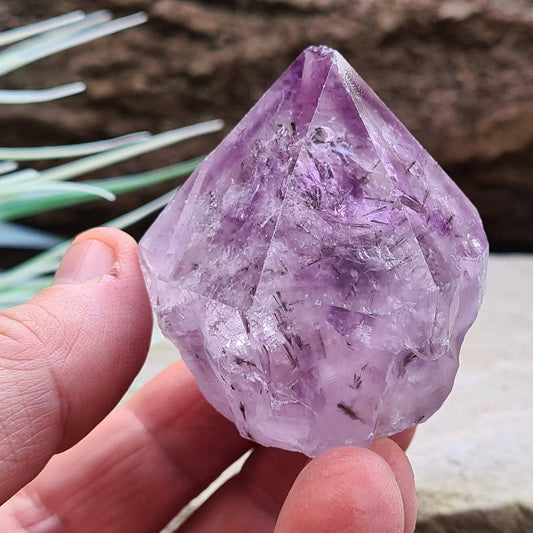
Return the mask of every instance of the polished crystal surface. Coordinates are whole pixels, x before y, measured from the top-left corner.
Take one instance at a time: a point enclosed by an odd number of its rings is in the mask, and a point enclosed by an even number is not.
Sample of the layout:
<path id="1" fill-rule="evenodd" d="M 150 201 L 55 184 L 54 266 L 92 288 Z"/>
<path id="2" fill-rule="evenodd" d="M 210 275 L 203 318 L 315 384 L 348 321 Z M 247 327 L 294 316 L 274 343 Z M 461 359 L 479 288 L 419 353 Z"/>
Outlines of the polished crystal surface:
<path id="1" fill-rule="evenodd" d="M 339 445 L 369 446 L 376 436 L 392 434 L 425 420 L 438 409 L 450 391 L 457 370 L 460 345 L 479 311 L 489 250 L 480 218 L 473 205 L 338 52 L 324 46 L 306 49 L 181 188 L 140 242 L 140 257 L 151 300 L 164 334 L 176 344 L 209 403 L 234 422 L 242 435 L 265 445 L 297 450 L 311 456 Z"/>

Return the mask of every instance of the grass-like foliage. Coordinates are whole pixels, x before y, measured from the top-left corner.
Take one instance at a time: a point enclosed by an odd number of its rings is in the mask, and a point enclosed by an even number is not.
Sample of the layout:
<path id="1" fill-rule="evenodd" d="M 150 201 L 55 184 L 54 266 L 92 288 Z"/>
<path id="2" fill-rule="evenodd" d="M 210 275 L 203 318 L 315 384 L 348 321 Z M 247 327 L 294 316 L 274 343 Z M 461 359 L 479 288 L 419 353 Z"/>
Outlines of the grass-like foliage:
<path id="1" fill-rule="evenodd" d="M 101 199 L 112 201 L 119 195 L 177 178 L 184 178 L 196 168 L 202 158 L 195 159 L 152 171 L 131 175 L 95 180 L 79 180 L 88 173 L 166 146 L 191 138 L 220 130 L 223 122 L 214 120 L 154 135 L 147 132 L 138 132 L 116 138 L 74 145 L 33 147 L 0 148 L 0 248 L 24 248 L 42 251 L 30 259 L 8 270 L 0 271 L 0 309 L 24 302 L 39 290 L 49 285 L 61 257 L 71 241 L 38 229 L 14 222 L 24 217 Z M 100 11 L 90 14 L 78 11 L 0 33 L 0 77 L 50 55 L 129 28 L 146 22 L 146 16 L 143 12 L 114 20 L 108 11 Z M 85 91 L 85 85 L 79 81 L 62 86 L 39 90 L 0 90 L 0 105 L 33 104 L 64 98 Z M 172 196 L 171 192 L 107 223 L 111 226 L 125 228 L 164 206 Z M 68 159 L 68 162 L 39 171 L 31 167 L 31 162 Z"/>

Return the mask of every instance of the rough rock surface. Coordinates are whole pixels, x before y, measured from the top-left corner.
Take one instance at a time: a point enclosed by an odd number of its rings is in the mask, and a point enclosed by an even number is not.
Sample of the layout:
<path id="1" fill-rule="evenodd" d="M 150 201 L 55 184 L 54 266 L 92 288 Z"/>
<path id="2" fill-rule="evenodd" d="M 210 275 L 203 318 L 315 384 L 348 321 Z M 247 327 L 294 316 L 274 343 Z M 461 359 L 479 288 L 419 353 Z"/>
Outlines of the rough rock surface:
<path id="1" fill-rule="evenodd" d="M 158 131 L 212 117 L 222 117 L 231 128 L 301 51 L 309 44 L 326 44 L 339 49 L 382 98 L 479 207 L 494 248 L 533 250 L 533 182 L 530 178 L 533 164 L 533 6 L 529 0 L 394 0 L 387 2 L 367 2 L 348 0 L 59 0 L 52 2 L 5 0 L 0 4 L 1 27 L 11 27 L 78 8 L 88 11 L 106 7 L 121 15 L 143 8 L 151 17 L 149 24 L 40 62 L 1 81 L 4 86 L 27 88 L 80 79 L 89 82 L 88 94 L 39 108 L 20 106 L 2 110 L 0 145 L 89 140 L 139 129 Z M 165 150 L 123 166 L 127 171 L 161 165 L 212 149 L 218 140 L 207 138 L 179 149 Z M 87 212 L 79 210 L 80 221 L 85 222 Z M 99 210 L 102 219 L 106 218 L 105 206 Z M 142 194 L 134 202 L 146 199 Z"/>

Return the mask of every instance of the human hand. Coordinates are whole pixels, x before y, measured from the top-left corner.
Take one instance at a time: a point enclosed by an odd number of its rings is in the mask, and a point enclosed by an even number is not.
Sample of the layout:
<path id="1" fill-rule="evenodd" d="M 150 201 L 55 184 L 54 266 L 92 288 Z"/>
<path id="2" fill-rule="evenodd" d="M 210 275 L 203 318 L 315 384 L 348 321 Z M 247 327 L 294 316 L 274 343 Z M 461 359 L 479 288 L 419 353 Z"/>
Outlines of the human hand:
<path id="1" fill-rule="evenodd" d="M 128 236 L 117 230 L 99 228 L 80 235 L 65 255 L 52 286 L 35 296 L 29 303 L 0 313 L 0 504 L 0 532 L 62 533 L 156 532 L 227 467 L 253 445 L 239 436 L 234 426 L 207 404 L 182 360 L 174 364 L 136 393 L 125 406 L 108 414 L 126 390 L 143 363 L 149 344 L 152 323 L 150 308 L 138 264 L 136 243 Z M 241 473 L 228 482 L 179 529 L 183 533 L 263 533 L 413 532 L 417 506 L 412 473 L 404 451 L 390 439 L 378 439 L 370 450 L 349 447 L 332 450 L 309 462 L 300 454 L 256 447 Z M 398 435 L 399 444 L 406 448 L 413 431 Z"/>

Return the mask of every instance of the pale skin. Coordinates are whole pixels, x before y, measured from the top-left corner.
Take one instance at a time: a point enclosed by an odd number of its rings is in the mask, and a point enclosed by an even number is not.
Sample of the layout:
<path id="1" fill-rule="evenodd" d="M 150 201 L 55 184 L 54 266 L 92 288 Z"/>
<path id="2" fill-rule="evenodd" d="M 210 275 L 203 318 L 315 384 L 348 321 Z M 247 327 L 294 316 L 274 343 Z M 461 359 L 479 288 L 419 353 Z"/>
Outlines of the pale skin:
<path id="1" fill-rule="evenodd" d="M 184 505 L 254 444 L 240 438 L 234 426 L 215 411 L 201 395 L 190 372 L 182 362 L 175 363 L 135 394 L 125 406 L 111 412 L 143 364 L 150 340 L 152 316 L 139 268 L 135 241 L 118 230 L 99 228 L 81 234 L 65 255 L 52 286 L 34 297 L 29 303 L 0 313 L 0 504 L 0 532 L 83 533 L 158 532 Z M 300 454 L 256 446 L 241 473 L 226 484 L 179 529 L 183 533 L 389 533 L 414 532 L 416 500 L 412 470 L 404 452 L 415 430 L 408 430 L 390 439 L 378 438 L 369 450 L 350 446 L 331 450 L 310 461 Z"/>

